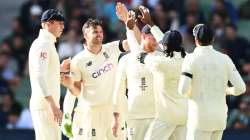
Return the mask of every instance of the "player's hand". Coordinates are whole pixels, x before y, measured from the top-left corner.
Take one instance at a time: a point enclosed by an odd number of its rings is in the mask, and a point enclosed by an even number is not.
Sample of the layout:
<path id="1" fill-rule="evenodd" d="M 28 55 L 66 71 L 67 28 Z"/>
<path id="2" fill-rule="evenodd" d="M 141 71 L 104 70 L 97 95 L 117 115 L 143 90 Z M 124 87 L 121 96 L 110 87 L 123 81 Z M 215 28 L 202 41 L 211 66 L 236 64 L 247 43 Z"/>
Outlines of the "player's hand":
<path id="1" fill-rule="evenodd" d="M 54 121 L 58 123 L 59 124 L 61 124 L 62 120 L 62 112 L 56 105 L 52 104 L 50 105 L 53 115 L 53 117 Z"/>
<path id="2" fill-rule="evenodd" d="M 112 127 L 112 134 L 115 138 L 116 137 L 118 136 L 117 133 L 117 132 L 120 126 L 119 122 L 117 118 L 113 118 L 112 124 L 111 129 Z"/>
<path id="3" fill-rule="evenodd" d="M 71 138 L 73 137 L 72 128 L 72 124 L 71 117 L 69 113 L 65 113 L 63 116 L 61 127 L 62 132 L 66 137 Z"/>
<path id="4" fill-rule="evenodd" d="M 65 73 L 70 72 L 70 70 L 71 58 L 69 58 L 64 60 L 63 60 L 62 64 L 61 62 L 60 71 L 61 73 Z"/>
<path id="5" fill-rule="evenodd" d="M 60 81 L 63 86 L 67 88 L 71 89 L 71 87 L 72 87 L 74 82 L 73 81 L 69 74 L 67 74 L 61 73 L 60 76 Z"/>
<path id="6" fill-rule="evenodd" d="M 120 20 L 125 23 L 126 23 L 127 19 L 128 10 L 125 5 L 126 4 L 124 4 L 120 2 L 119 1 L 116 5 L 116 14 L 119 20 Z"/>
<path id="7" fill-rule="evenodd" d="M 70 69 L 71 59 L 70 58 L 63 60 L 63 61 L 60 67 L 60 81 L 62 85 L 68 88 L 69 88 L 71 87 L 73 82 L 70 76 Z"/>
<path id="8" fill-rule="evenodd" d="M 140 4 L 139 9 L 141 13 L 142 14 L 137 17 L 144 23 L 147 24 L 152 27 L 154 24 L 150 15 L 149 9 L 141 5 Z"/>
<path id="9" fill-rule="evenodd" d="M 131 10 L 128 12 L 127 18 L 126 25 L 129 29 L 133 29 L 136 23 L 136 21 L 135 12 Z"/>

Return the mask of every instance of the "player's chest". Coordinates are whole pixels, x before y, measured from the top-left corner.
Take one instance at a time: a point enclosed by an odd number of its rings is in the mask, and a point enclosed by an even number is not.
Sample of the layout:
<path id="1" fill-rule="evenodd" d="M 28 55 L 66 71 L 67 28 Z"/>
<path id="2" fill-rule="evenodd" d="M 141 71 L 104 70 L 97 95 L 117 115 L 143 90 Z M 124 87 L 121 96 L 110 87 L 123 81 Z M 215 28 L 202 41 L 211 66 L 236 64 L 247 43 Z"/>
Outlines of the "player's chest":
<path id="1" fill-rule="evenodd" d="M 112 56 L 105 52 L 101 54 L 103 55 L 94 56 L 96 57 L 91 57 L 83 62 L 81 68 L 82 66 L 82 72 L 84 77 L 88 79 L 92 79 L 93 80 L 102 78 L 107 77 L 111 74 L 114 73 L 115 67 L 116 69 L 117 61 Z"/>
<path id="2" fill-rule="evenodd" d="M 57 49 L 51 48 L 48 55 L 49 55 L 49 65 L 52 67 L 49 67 L 54 69 L 55 68 L 59 69 L 60 63 L 59 57 L 56 50 Z"/>

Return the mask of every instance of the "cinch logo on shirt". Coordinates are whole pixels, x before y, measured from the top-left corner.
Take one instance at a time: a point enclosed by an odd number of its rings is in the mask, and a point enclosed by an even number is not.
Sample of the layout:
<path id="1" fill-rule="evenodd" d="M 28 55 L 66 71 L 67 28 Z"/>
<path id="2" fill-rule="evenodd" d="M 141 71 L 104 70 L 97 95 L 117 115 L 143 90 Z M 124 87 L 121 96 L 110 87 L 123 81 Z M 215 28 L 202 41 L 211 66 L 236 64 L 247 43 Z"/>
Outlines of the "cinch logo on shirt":
<path id="1" fill-rule="evenodd" d="M 95 78 L 96 78 L 109 71 L 113 68 L 113 64 L 111 63 L 106 64 L 104 67 L 103 67 L 97 70 L 96 72 L 92 73 L 92 77 Z"/>

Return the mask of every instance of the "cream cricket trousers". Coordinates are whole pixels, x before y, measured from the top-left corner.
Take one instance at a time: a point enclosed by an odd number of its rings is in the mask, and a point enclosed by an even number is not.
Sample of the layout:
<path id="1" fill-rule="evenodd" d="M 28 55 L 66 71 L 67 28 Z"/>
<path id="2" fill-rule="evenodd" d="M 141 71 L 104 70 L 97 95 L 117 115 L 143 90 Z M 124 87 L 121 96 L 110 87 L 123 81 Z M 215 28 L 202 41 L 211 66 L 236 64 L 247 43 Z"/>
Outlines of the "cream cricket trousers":
<path id="1" fill-rule="evenodd" d="M 83 128 L 82 126 L 84 125 L 82 125 L 84 121 L 85 118 L 86 120 L 86 112 L 83 111 L 86 110 L 84 107 L 80 109 L 83 109 L 81 110 L 78 108 L 76 108 L 74 114 L 73 118 L 72 127 L 73 138 L 70 138 L 70 140 L 85 140 L 84 137 L 83 132 Z"/>
<path id="2" fill-rule="evenodd" d="M 113 117 L 113 112 L 112 107 L 111 105 L 107 105 L 105 106 L 91 107 L 84 113 L 83 114 L 85 115 L 79 115 L 75 114 L 80 118 L 75 118 L 75 120 L 73 126 L 73 131 L 74 139 L 72 140 L 80 140 L 78 139 L 85 140 L 124 140 L 124 129 L 123 131 L 121 127 L 119 132 L 118 130 L 118 137 L 114 137 L 112 134 L 111 126 Z"/>
<path id="3" fill-rule="evenodd" d="M 127 134 L 128 140 L 143 140 L 145 137 L 147 130 L 148 132 L 149 127 L 153 120 L 153 118 L 150 118 L 146 119 L 128 119 L 127 122 Z"/>
<path id="4" fill-rule="evenodd" d="M 50 109 L 41 109 L 39 110 L 31 110 L 31 114 L 34 128 L 35 132 L 35 139 L 38 140 L 61 140 L 61 131 L 59 125 L 53 119 L 53 115 Z"/>
<path id="5" fill-rule="evenodd" d="M 187 132 L 187 139 L 185 140 L 220 140 L 222 139 L 223 131 L 224 130 L 212 131 L 207 131 L 199 130 L 195 129 L 197 130 L 188 129 Z"/>
<path id="6" fill-rule="evenodd" d="M 151 124 L 149 129 L 144 140 L 186 140 L 186 125 L 173 125 L 166 123 L 166 122 L 155 119 Z"/>

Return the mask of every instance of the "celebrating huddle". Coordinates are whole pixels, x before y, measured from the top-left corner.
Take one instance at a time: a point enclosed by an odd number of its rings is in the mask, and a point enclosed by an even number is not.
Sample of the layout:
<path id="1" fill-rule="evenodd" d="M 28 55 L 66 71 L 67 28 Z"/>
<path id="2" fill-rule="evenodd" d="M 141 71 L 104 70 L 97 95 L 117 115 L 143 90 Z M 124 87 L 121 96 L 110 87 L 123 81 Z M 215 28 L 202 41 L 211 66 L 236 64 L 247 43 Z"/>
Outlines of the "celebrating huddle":
<path id="1" fill-rule="evenodd" d="M 63 31 L 64 17 L 59 11 L 51 9 L 44 12 L 41 19 L 43 29 L 41 29 L 38 37 L 32 44 L 29 55 L 29 65 L 32 94 L 30 102 L 30 107 L 36 136 L 36 140 L 61 140 L 61 129 L 63 134 L 73 140 L 190 140 L 221 140 L 223 132 L 226 126 L 227 112 L 226 95 L 239 95 L 245 92 L 245 84 L 229 57 L 213 49 L 213 31 L 206 24 L 199 24 L 194 27 L 193 31 L 196 47 L 193 53 L 187 54 L 181 46 L 182 42 L 182 35 L 176 30 L 169 30 L 165 34 L 153 23 L 148 9 L 143 6 L 138 7 L 141 14 L 136 18 L 134 11 L 128 11 L 125 5 L 117 2 L 116 9 L 116 14 L 126 27 L 126 39 L 103 44 L 103 30 L 101 22 L 96 19 L 90 19 L 85 22 L 82 28 L 83 38 L 85 39 L 84 50 L 71 59 L 64 60 L 60 66 L 59 59 L 54 44 Z M 68 89 L 64 101 L 63 114 L 59 108 L 60 83 Z M 145 25 L 140 32 L 136 24 L 137 20 L 141 20 Z M 118 60 L 120 53 L 127 53 Z M 78 99 L 76 108 L 74 108 L 75 99 Z"/>

